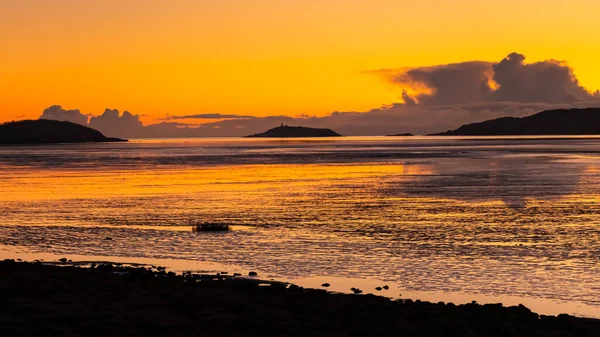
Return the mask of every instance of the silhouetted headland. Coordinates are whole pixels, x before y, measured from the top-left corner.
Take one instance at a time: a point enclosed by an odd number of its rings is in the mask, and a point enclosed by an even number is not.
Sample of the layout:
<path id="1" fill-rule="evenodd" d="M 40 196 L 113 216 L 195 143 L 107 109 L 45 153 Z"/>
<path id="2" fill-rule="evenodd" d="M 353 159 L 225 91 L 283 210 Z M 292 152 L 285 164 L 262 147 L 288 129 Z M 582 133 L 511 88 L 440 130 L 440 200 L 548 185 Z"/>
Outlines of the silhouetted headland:
<path id="1" fill-rule="evenodd" d="M 285 138 L 308 137 L 337 137 L 342 136 L 331 129 L 319 128 L 313 128 L 297 126 L 288 126 L 282 124 L 281 126 L 273 128 L 265 132 L 251 135 L 245 137 L 254 138 L 264 137 L 275 138 Z"/>
<path id="2" fill-rule="evenodd" d="M 396 134 L 386 135 L 392 137 L 407 136 L 415 136 L 411 133 L 398 133 L 400 134 Z"/>
<path id="3" fill-rule="evenodd" d="M 62 121 L 39 119 L 41 120 L 26 120 L 6 123 L 0 125 L 0 144 L 42 144 L 65 143 L 104 142 L 119 142 L 128 141 L 123 139 L 106 137 L 100 132 L 91 128 L 70 122 Z"/>
<path id="4" fill-rule="evenodd" d="M 486 121 L 478 123 L 473 123 L 464 125 L 455 130 L 438 133 L 431 135 L 450 136 L 489 136 L 512 135 L 600 135 L 600 108 L 588 108 L 586 109 L 563 109 L 543 111 L 530 116 L 520 118 L 514 117 L 505 117 Z"/>
<path id="5" fill-rule="evenodd" d="M 196 336 L 202 335 L 219 336 L 391 336 L 545 336 L 599 336 L 600 320 L 573 317 L 569 315 L 548 316 L 535 314 L 523 305 L 506 307 L 501 304 L 470 304 L 436 303 L 406 299 L 396 300 L 374 295 L 362 295 L 360 289 L 353 288 L 354 294 L 331 293 L 323 289 L 308 289 L 292 284 L 232 276 L 222 272 L 214 274 L 173 273 L 160 266 L 124 266 L 108 263 L 69 263 L 65 257 L 58 265 L 18 262 L 11 260 L 0 261 L 0 284 L 2 303 L 0 307 L 0 335 L 11 336 Z"/>

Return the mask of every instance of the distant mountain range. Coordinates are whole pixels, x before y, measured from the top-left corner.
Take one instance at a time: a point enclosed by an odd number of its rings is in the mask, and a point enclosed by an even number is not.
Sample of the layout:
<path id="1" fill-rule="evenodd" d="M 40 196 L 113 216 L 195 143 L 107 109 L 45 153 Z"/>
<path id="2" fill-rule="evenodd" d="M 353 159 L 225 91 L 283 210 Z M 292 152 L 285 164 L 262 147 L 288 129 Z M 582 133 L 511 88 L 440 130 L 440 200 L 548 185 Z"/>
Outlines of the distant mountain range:
<path id="1" fill-rule="evenodd" d="M 70 122 L 39 119 L 41 120 L 26 120 L 6 123 L 0 125 L 0 144 L 41 144 L 64 143 L 103 142 L 121 142 L 126 140 L 122 139 L 105 137 L 102 133 L 94 129 Z"/>
<path id="2" fill-rule="evenodd" d="M 245 137 L 252 138 L 264 137 L 273 138 L 285 138 L 308 137 L 337 137 L 341 136 L 341 135 L 330 129 L 308 128 L 310 127 L 291 126 L 284 125 L 271 129 L 265 132 L 251 135 Z"/>
<path id="3" fill-rule="evenodd" d="M 600 108 L 587 108 L 585 109 L 563 109 L 543 111 L 530 116 L 520 118 L 512 117 L 505 117 L 486 121 L 478 123 L 473 123 L 464 125 L 455 130 L 438 133 L 431 135 L 450 136 L 472 136 L 527 135 L 600 135 Z"/>

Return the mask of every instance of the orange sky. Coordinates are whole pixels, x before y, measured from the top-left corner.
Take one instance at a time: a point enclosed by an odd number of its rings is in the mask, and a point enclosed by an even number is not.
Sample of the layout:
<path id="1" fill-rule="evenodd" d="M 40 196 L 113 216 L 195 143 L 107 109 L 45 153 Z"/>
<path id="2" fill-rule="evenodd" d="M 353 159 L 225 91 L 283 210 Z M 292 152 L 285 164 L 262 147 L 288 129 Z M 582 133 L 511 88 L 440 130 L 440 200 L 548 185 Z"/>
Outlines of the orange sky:
<path id="1" fill-rule="evenodd" d="M 526 1 L 434 0 L 425 1 L 379 0 L 271 0 L 173 1 L 151 0 L 21 0 L 0 2 L 0 121 L 39 117 L 43 109 L 54 104 L 92 114 L 99 114 L 107 107 L 142 115 L 146 124 L 164 116 L 204 113 L 267 115 L 324 115 L 334 111 L 363 111 L 398 101 L 402 90 L 365 71 L 374 69 L 421 66 L 473 60 L 498 61 L 513 51 L 525 54 L 528 62 L 550 59 L 566 60 L 573 68 L 582 85 L 590 89 L 600 88 L 600 46 L 597 42 L 600 32 L 596 17 L 600 10 L 600 2 L 589 0 L 530 0 Z"/>

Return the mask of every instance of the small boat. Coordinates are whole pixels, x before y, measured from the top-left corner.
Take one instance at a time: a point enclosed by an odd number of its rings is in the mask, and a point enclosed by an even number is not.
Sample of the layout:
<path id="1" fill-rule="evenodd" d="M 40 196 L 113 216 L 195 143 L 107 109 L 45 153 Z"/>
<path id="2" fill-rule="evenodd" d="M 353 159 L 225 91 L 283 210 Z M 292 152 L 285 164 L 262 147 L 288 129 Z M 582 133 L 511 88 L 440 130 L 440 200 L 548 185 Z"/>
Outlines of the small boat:
<path id="1" fill-rule="evenodd" d="M 195 232 L 214 232 L 229 231 L 229 228 L 230 229 L 228 224 L 216 223 L 203 223 L 199 224 L 192 224 L 192 231 Z"/>

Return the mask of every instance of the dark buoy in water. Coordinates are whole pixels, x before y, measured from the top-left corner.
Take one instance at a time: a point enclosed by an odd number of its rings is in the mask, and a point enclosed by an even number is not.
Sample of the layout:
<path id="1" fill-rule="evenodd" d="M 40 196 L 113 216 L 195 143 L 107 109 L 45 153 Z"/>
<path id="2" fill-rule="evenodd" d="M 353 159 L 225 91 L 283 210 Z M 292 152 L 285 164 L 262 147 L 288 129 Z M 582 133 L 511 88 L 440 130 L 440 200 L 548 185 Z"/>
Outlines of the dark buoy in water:
<path id="1" fill-rule="evenodd" d="M 223 232 L 231 230 L 228 224 L 216 223 L 201 223 L 197 224 L 192 224 L 192 231 L 195 232 Z"/>
<path id="2" fill-rule="evenodd" d="M 322 287 L 330 287 L 330 284 L 328 283 L 324 283 L 323 282 Z"/>
<path id="3" fill-rule="evenodd" d="M 389 286 L 388 285 L 384 285 L 382 288 L 385 290 L 389 290 Z"/>
<path id="4" fill-rule="evenodd" d="M 257 276 L 257 273 L 253 271 L 250 271 L 248 275 L 251 276 Z"/>
<path id="5" fill-rule="evenodd" d="M 375 289 L 378 291 L 380 291 L 384 288 L 380 287 L 377 287 Z"/>

